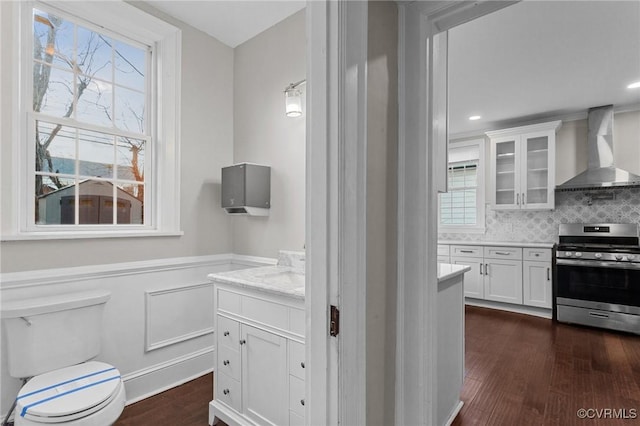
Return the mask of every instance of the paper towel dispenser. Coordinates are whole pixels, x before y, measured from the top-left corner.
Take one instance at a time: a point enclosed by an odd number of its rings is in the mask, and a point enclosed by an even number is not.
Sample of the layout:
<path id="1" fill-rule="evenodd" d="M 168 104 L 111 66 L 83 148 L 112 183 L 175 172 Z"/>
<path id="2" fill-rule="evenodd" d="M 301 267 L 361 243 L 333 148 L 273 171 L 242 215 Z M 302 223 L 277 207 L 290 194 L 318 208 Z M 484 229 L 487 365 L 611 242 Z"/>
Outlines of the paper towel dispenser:
<path id="1" fill-rule="evenodd" d="M 241 163 L 222 168 L 222 181 L 221 202 L 222 206 L 228 214 L 239 215 L 268 216 L 270 207 L 270 167 L 266 166 L 248 163 Z"/>

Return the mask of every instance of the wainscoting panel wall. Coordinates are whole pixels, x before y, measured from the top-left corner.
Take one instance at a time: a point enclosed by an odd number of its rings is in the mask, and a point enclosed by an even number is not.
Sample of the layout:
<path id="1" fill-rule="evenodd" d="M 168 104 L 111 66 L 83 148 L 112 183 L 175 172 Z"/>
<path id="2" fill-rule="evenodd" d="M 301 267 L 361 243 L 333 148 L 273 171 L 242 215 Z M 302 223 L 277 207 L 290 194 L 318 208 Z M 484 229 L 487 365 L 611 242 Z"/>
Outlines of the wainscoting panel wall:
<path id="1" fill-rule="evenodd" d="M 202 283 L 159 290 L 145 291 L 146 322 L 146 345 L 145 350 L 150 351 L 198 337 L 213 333 L 213 287 L 211 282 L 207 281 Z"/>
<path id="2" fill-rule="evenodd" d="M 92 289 L 104 289 L 110 291 L 111 297 L 105 305 L 101 352 L 96 359 L 112 364 L 120 370 L 124 380 L 129 404 L 180 384 L 213 370 L 214 350 L 212 284 L 206 279 L 209 273 L 273 264 L 276 260 L 227 254 L 183 258 L 161 259 L 149 261 L 0 274 L 0 302 L 18 299 L 47 296 Z M 21 381 L 8 375 L 6 356 L 6 336 L 2 333 L 0 360 L 0 414 L 3 418 L 21 387 Z"/>

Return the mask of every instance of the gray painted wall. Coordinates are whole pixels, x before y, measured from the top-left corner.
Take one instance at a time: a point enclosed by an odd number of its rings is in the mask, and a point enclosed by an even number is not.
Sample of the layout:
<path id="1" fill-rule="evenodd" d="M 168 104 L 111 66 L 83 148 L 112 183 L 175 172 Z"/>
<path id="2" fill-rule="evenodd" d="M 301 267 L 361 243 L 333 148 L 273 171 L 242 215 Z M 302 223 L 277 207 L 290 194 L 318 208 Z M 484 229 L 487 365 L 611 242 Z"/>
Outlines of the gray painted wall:
<path id="1" fill-rule="evenodd" d="M 306 78 L 306 50 L 305 11 L 302 10 L 235 48 L 234 73 L 234 163 L 249 162 L 271 166 L 271 208 L 269 217 L 256 217 L 244 216 L 232 217 L 233 227 L 234 253 L 275 258 L 280 249 L 300 251 L 304 249 L 305 187 L 305 114 L 297 118 L 286 118 L 284 107 L 284 89 L 289 84 Z M 306 93 L 306 87 L 301 85 L 302 93 Z"/>
<path id="2" fill-rule="evenodd" d="M 182 29 L 181 180 L 181 199 L 169 201 L 181 203 L 181 225 L 184 235 L 180 237 L 159 237 L 18 241 L 0 242 L 1 257 L 0 270 L 5 272 L 123 262 L 163 258 L 206 255 L 232 252 L 232 221 L 220 208 L 220 168 L 232 162 L 233 156 L 233 81 L 233 49 L 200 31 L 157 11 L 144 2 L 134 2 L 135 6 L 163 19 Z M 11 177 L 11 116 L 5 112 L 10 110 L 12 80 L 8 66 L 12 61 L 12 49 L 2 49 L 2 78 L 0 85 L 2 104 L 1 147 L 2 183 L 1 204 L 3 213 L 12 201 L 9 189 L 13 184 Z M 12 2 L 2 2 L 2 43 L 10 46 L 12 29 Z M 3 214 L 2 225 L 6 229 L 7 214 Z"/>

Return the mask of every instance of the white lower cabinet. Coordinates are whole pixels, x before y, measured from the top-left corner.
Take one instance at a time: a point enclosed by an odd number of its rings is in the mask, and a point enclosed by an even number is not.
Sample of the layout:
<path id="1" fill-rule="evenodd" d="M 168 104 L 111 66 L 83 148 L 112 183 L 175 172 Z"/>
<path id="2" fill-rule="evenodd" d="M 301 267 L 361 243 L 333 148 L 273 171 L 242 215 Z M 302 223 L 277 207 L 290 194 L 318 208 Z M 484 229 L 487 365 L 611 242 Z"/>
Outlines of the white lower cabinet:
<path id="1" fill-rule="evenodd" d="M 551 254 L 549 250 L 529 249 L 525 249 L 524 253 L 523 270 L 523 304 L 545 308 L 552 308 L 552 291 Z"/>
<path id="2" fill-rule="evenodd" d="M 451 259 L 451 263 L 461 265 L 465 265 L 470 266 L 471 270 L 465 274 L 463 286 L 464 286 L 464 296 L 467 297 L 482 299 L 484 298 L 484 279 L 482 269 L 484 266 L 482 258 L 452 257 Z"/>
<path id="3" fill-rule="evenodd" d="M 540 248 L 464 245 L 452 245 L 450 249 L 451 253 L 451 263 L 471 266 L 471 271 L 464 275 L 464 297 L 507 303 L 518 304 L 551 309 L 551 249 L 545 248 Z"/>
<path id="4" fill-rule="evenodd" d="M 517 304 L 523 304 L 522 294 L 523 290 L 522 285 L 522 261 L 519 260 L 485 259 L 484 278 L 485 290 L 484 299 L 489 300 Z"/>
<path id="5" fill-rule="evenodd" d="M 437 262 L 440 263 L 447 263 L 447 264 L 451 263 L 450 252 L 450 245 L 438 244 L 437 247 Z"/>
<path id="6" fill-rule="evenodd" d="M 305 421 L 305 355 L 304 336 L 298 335 L 299 326 L 293 323 L 299 316 L 298 310 L 304 311 L 303 300 L 287 305 L 285 297 L 261 298 L 249 294 L 235 293 L 214 283 L 215 304 L 217 308 L 216 323 L 216 367 L 214 371 L 215 392 L 210 404 L 209 423 L 213 423 L 216 417 L 231 425 L 303 425 Z M 225 303 L 233 299 L 238 303 Z"/>

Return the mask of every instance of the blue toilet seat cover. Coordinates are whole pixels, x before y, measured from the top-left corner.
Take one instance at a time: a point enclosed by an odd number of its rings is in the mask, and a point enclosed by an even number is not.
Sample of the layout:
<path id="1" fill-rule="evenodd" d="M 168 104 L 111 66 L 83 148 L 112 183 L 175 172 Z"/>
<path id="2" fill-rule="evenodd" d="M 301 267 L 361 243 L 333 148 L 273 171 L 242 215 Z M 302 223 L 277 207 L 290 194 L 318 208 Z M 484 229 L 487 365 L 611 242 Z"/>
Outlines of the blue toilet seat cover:
<path id="1" fill-rule="evenodd" d="M 32 378 L 20 391 L 17 398 L 16 415 L 31 418 L 39 418 L 46 422 L 64 421 L 70 416 L 76 417 L 83 412 L 87 415 L 101 408 L 107 400 L 111 399 L 121 387 L 121 374 L 115 367 L 105 363 L 96 361 L 91 361 L 86 363 L 75 365 L 39 375 Z"/>

